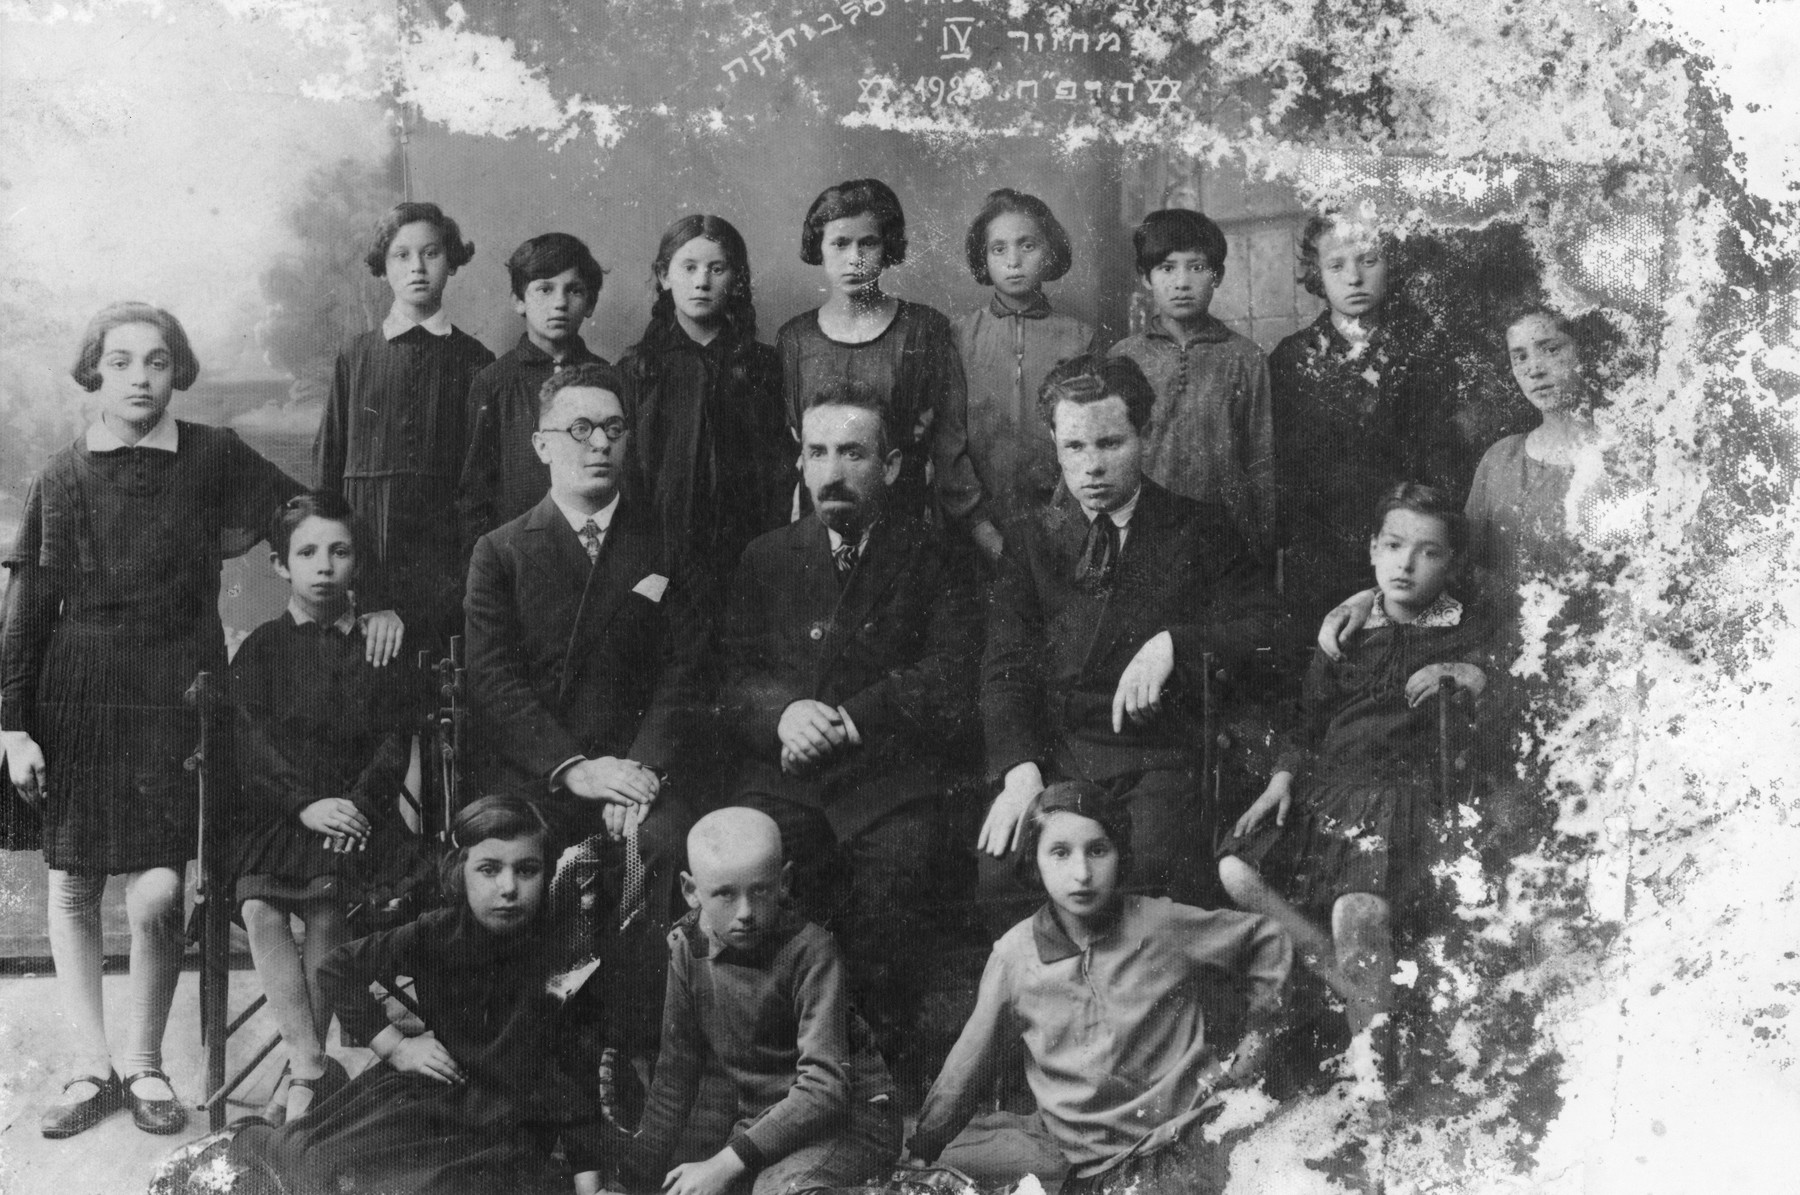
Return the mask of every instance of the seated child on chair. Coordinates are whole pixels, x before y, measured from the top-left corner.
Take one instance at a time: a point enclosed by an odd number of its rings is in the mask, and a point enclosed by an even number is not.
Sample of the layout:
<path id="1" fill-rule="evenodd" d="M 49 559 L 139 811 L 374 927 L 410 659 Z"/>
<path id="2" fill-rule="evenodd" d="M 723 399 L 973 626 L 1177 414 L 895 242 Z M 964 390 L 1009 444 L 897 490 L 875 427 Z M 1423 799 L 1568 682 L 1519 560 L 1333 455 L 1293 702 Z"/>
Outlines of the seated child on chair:
<path id="1" fill-rule="evenodd" d="M 276 1123 L 303 1115 L 314 1099 L 343 1083 L 343 1069 L 324 1052 L 331 1011 L 319 991 L 319 966 L 326 954 L 351 938 L 347 907 L 380 884 L 387 864 L 411 857 L 398 807 L 408 766 L 417 674 L 398 662 L 378 668 L 369 662 L 351 593 L 375 561 L 368 526 L 337 493 L 320 491 L 295 496 L 273 515 L 269 530 L 272 564 L 292 589 L 285 614 L 253 630 L 237 651 L 229 673 L 240 789 L 233 836 L 235 891 L 257 974 L 287 1047 L 290 1079 L 285 1097 L 266 1114 Z M 306 926 L 303 942 L 294 935 L 295 916 Z"/>
<path id="2" fill-rule="evenodd" d="M 680 878 L 691 911 L 672 931 L 660 1053 L 627 1173 L 649 1190 L 666 1189 L 673 1195 L 784 1191 L 855 1184 L 883 1178 L 900 1153 L 901 1127 L 892 1081 L 867 1029 L 850 1007 L 843 961 L 832 937 L 785 906 L 789 870 L 776 822 L 761 811 L 731 806 L 700 818 L 688 835 L 689 870 Z M 690 1127 L 704 1063 L 724 1070 L 735 1105 L 704 1160 L 678 1164 L 664 1175 L 682 1131 Z"/>
<path id="3" fill-rule="evenodd" d="M 1260 1070 L 1291 964 L 1292 947 L 1277 924 L 1265 916 L 1213 910 L 1119 892 L 1131 863 L 1130 811 L 1094 783 L 1067 780 L 1044 789 L 1027 818 L 1020 869 L 1050 897 L 1034 916 L 1014 926 L 995 944 L 981 981 L 975 1009 L 926 1099 L 910 1151 L 925 1161 L 935 1160 L 975 1113 L 1009 1039 L 1022 1039 L 1027 1051 L 1027 1079 L 1044 1122 L 1073 1169 L 1063 1195 L 1095 1195 L 1132 1190 L 1144 1195 L 1183 1195 L 1224 1189 L 1222 1151 L 1208 1148 L 1199 1131 L 1221 1087 L 1245 1082 Z M 1244 1035 L 1234 1054 L 1223 1057 L 1209 1035 L 1204 996 L 1248 985 Z"/>
<path id="4" fill-rule="evenodd" d="M 1429 486 L 1403 482 L 1389 491 L 1378 507 L 1370 552 L 1380 597 L 1369 620 L 1338 662 L 1316 651 L 1305 681 L 1300 722 L 1266 790 L 1240 819 L 1220 849 L 1220 877 L 1240 906 L 1276 918 L 1291 934 L 1303 961 L 1346 1001 L 1352 1033 L 1385 1023 L 1394 1003 L 1392 920 L 1415 906 L 1428 881 L 1436 829 L 1436 720 L 1429 700 L 1447 679 L 1478 695 L 1487 677 L 1475 661 L 1484 657 L 1488 627 L 1445 591 L 1468 547 L 1467 523 L 1445 494 Z"/>

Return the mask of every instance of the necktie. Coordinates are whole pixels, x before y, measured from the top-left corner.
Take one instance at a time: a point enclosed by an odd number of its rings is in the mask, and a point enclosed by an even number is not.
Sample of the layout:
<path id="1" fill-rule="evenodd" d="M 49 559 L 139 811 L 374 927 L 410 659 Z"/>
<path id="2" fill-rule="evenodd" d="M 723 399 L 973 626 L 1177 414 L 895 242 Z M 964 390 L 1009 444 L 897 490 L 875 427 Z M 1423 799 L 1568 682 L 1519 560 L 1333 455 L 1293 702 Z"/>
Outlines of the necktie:
<path id="1" fill-rule="evenodd" d="M 641 852 L 639 834 L 640 823 L 637 817 L 627 817 L 625 827 L 623 847 L 624 863 L 621 895 L 619 905 L 619 926 L 621 930 L 630 926 L 647 907 L 645 895 L 645 868 Z"/>
<path id="2" fill-rule="evenodd" d="M 1109 514 L 1101 513 L 1092 518 L 1077 573 L 1077 580 L 1091 588 L 1103 588 L 1111 584 L 1116 570 L 1120 546 L 1119 529 Z"/>
<path id="3" fill-rule="evenodd" d="M 578 531 L 578 536 L 591 562 L 596 560 L 599 552 L 601 537 L 601 532 L 594 518 L 589 518 Z"/>
<path id="4" fill-rule="evenodd" d="M 840 584 L 847 580 L 857 562 L 859 545 L 846 540 L 833 551 L 837 574 Z"/>

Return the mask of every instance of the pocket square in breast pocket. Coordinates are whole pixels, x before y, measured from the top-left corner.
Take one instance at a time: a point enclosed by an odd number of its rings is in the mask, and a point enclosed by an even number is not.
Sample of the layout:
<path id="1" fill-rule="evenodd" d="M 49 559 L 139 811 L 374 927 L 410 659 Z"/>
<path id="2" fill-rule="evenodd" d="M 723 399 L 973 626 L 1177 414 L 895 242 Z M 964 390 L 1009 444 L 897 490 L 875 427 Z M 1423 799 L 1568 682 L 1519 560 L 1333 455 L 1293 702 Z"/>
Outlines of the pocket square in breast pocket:
<path id="1" fill-rule="evenodd" d="M 659 603 L 668 585 L 668 578 L 659 574 L 648 574 L 634 586 L 633 592 L 642 596 L 653 602 Z"/>

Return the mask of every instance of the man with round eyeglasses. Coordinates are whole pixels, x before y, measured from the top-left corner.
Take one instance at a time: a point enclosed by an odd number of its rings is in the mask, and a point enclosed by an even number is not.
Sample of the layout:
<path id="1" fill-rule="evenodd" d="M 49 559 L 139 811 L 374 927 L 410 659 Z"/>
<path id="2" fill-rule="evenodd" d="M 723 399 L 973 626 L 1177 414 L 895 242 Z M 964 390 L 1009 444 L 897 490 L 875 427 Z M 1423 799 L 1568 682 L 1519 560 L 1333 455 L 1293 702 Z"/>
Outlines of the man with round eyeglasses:
<path id="1" fill-rule="evenodd" d="M 679 763 L 692 755 L 705 700 L 702 653 L 710 639 L 695 583 L 677 544 L 667 542 L 648 505 L 623 486 L 630 450 L 628 391 L 614 367 L 591 362 L 557 372 L 543 385 L 533 448 L 550 472 L 550 490 L 532 510 L 480 538 L 472 555 L 465 605 L 469 691 L 484 749 L 483 792 L 512 791 L 550 802 L 567 816 L 576 839 L 605 835 L 612 843 L 598 852 L 605 898 L 597 915 L 615 931 L 637 921 L 666 926 L 675 898 L 674 882 L 692 813 L 680 791 Z"/>

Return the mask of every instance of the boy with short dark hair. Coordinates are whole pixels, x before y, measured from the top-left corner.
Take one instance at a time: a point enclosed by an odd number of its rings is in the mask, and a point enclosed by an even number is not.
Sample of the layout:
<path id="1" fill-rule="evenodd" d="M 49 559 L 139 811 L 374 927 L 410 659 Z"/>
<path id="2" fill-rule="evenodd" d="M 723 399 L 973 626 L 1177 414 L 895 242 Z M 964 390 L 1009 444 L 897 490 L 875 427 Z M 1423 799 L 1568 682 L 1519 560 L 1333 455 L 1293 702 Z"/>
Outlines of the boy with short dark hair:
<path id="1" fill-rule="evenodd" d="M 1268 370 L 1260 347 L 1214 318 L 1207 310 L 1226 269 L 1227 243 L 1218 225 L 1198 211 L 1167 209 L 1150 213 L 1132 234 L 1137 269 L 1155 307 L 1144 332 L 1119 341 L 1108 355 L 1130 357 L 1140 366 L 1158 394 L 1157 406 L 1145 434 L 1144 469 L 1146 475 L 1175 494 L 1224 506 L 1242 536 L 1262 555 L 1270 548 L 1275 507 L 1271 402 Z"/>
<path id="2" fill-rule="evenodd" d="M 769 815 L 745 807 L 727 807 L 700 818 L 688 835 L 689 871 L 682 874 L 682 888 L 691 911 L 672 932 L 661 1046 L 644 1113 L 628 1164 L 628 1174 L 645 1188 L 680 1195 L 783 1191 L 854 1185 L 883 1177 L 899 1156 L 902 1123 L 894 1105 L 894 1086 L 867 1029 L 850 1007 L 842 958 L 831 935 L 797 915 L 785 902 L 789 872 L 778 827 Z M 695 1102 L 704 1064 L 724 1072 L 732 1102 L 730 1127 L 718 1124 L 717 1151 L 702 1160 L 679 1163 L 664 1175 L 683 1130 L 695 1142 Z"/>
<path id="3" fill-rule="evenodd" d="M 469 443 L 460 478 L 457 503 L 465 556 L 479 536 L 527 512 L 541 500 L 549 487 L 548 471 L 531 447 L 538 420 L 538 398 L 542 385 L 556 369 L 606 361 L 589 350 L 579 335 L 579 326 L 593 310 L 606 274 L 583 241 L 567 233 L 553 232 L 531 238 L 517 248 L 506 263 L 516 312 L 526 320 L 518 344 L 475 376 L 469 392 Z"/>

